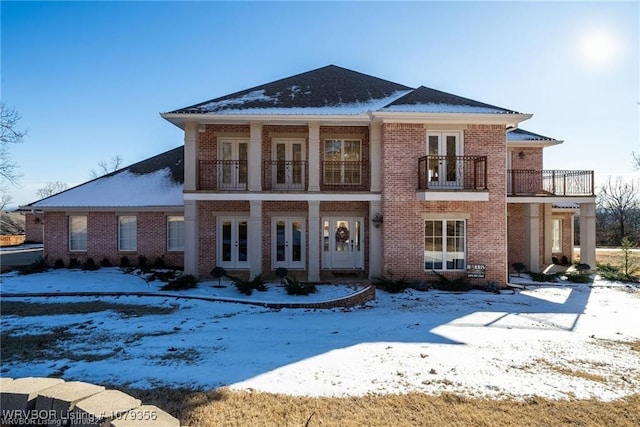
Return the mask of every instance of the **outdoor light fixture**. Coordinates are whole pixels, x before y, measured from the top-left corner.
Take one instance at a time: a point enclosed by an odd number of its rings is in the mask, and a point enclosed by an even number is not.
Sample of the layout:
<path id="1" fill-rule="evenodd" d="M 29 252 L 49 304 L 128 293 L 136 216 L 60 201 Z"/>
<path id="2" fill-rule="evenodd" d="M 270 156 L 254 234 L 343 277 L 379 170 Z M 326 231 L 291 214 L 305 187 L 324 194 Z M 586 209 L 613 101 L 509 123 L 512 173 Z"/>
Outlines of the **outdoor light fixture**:
<path id="1" fill-rule="evenodd" d="M 372 221 L 374 224 L 375 228 L 380 228 L 383 222 L 383 217 L 380 213 L 376 213 L 374 217 L 373 216 Z"/>
<path id="2" fill-rule="evenodd" d="M 525 153 L 522 151 L 521 150 L 518 154 L 518 157 L 521 159 L 525 158 Z"/>

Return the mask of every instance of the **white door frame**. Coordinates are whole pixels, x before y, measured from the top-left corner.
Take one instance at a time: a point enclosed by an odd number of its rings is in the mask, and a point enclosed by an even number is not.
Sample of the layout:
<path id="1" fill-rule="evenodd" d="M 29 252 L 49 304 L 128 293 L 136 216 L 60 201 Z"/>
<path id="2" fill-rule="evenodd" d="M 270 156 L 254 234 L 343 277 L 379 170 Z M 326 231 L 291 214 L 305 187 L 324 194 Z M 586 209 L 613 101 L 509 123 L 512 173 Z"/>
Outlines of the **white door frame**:
<path id="1" fill-rule="evenodd" d="M 345 270 L 352 269 L 364 269 L 364 256 L 365 252 L 364 235 L 364 217 L 336 216 L 322 218 L 322 269 L 329 269 Z M 344 223 L 341 227 L 339 223 Z"/>
<path id="2" fill-rule="evenodd" d="M 306 265 L 306 226 L 305 228 L 306 218 L 302 217 L 273 217 L 271 224 L 271 262 L 273 270 L 280 267 L 291 269 L 304 269 Z M 283 234 L 279 242 L 278 227 L 279 223 L 283 223 L 284 227 Z M 294 230 L 294 225 L 298 225 L 299 231 L 297 236 Z M 280 260 L 277 258 L 280 251 L 282 256 Z M 296 246 L 299 246 L 297 251 Z"/>
<path id="3" fill-rule="evenodd" d="M 247 269 L 250 267 L 249 260 L 249 242 L 251 238 L 249 234 L 249 217 L 233 216 L 219 216 L 217 226 L 216 265 L 227 268 L 238 269 Z M 228 243 L 226 243 L 223 229 L 225 223 L 230 223 L 230 226 Z M 246 236 L 245 242 L 242 243 L 241 228 L 244 224 Z M 225 252 L 225 243 L 229 245 L 228 252 L 228 256 Z"/>

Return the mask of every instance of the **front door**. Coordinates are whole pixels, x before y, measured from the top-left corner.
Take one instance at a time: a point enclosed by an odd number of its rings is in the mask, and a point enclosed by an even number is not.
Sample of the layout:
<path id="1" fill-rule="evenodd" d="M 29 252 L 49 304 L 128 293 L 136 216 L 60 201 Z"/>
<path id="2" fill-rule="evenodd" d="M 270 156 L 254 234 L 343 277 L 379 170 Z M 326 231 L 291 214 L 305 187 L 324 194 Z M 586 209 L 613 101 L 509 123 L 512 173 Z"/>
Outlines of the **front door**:
<path id="1" fill-rule="evenodd" d="M 428 178 L 429 188 L 434 188 L 443 187 L 454 188 L 462 185 L 462 164 L 458 162 L 457 157 L 460 151 L 459 133 L 433 132 L 428 132 L 427 137 L 428 169 Z"/>
<path id="2" fill-rule="evenodd" d="M 238 217 L 221 217 L 219 220 L 218 233 L 217 257 L 218 265 L 225 268 L 240 269 L 249 268 L 248 251 L 248 218 Z"/>
<path id="3" fill-rule="evenodd" d="M 363 218 L 352 218 L 334 217 L 334 218 L 323 218 L 323 268 L 328 269 L 364 269 L 364 259 Z"/>
<path id="4" fill-rule="evenodd" d="M 305 266 L 305 237 L 304 226 L 305 222 L 304 218 L 273 218 L 272 223 L 272 267 L 275 269 L 279 267 L 284 267 L 290 269 L 303 269 Z"/>

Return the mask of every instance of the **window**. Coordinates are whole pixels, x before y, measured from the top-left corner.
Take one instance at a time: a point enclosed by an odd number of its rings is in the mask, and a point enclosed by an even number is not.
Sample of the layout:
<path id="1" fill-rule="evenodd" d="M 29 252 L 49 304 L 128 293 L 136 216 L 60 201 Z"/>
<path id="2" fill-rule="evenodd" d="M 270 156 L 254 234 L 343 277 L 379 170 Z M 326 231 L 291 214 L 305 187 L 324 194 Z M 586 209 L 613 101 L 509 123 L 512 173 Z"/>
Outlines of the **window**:
<path id="1" fill-rule="evenodd" d="M 330 140 L 325 140 L 324 167 L 324 183 L 328 185 L 357 185 L 361 184 L 361 140 L 344 140 L 332 139 Z"/>
<path id="2" fill-rule="evenodd" d="M 119 245 L 119 251 L 136 251 L 137 247 L 137 220 L 136 216 L 120 216 L 118 219 Z"/>
<path id="3" fill-rule="evenodd" d="M 562 252 L 562 219 L 552 219 L 552 253 L 558 253 Z"/>
<path id="4" fill-rule="evenodd" d="M 466 265 L 465 232 L 466 224 L 464 220 L 425 220 L 424 231 L 425 240 L 424 257 L 425 270 L 464 270 Z"/>
<path id="5" fill-rule="evenodd" d="M 183 216 L 167 216 L 167 247 L 168 251 L 184 251 L 184 239 L 185 235 L 184 218 Z"/>
<path id="6" fill-rule="evenodd" d="M 87 216 L 69 216 L 69 251 L 87 251 Z"/>

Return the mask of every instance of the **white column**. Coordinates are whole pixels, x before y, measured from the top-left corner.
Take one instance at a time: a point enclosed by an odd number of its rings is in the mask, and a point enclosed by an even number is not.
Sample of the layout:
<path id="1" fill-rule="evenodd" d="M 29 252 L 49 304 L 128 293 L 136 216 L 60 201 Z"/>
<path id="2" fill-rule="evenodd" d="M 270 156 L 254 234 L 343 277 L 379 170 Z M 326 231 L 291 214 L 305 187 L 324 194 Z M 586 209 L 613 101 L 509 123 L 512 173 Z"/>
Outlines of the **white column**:
<path id="1" fill-rule="evenodd" d="M 539 223 L 539 203 L 531 203 L 526 205 L 525 206 L 525 245 L 526 265 L 529 270 L 535 272 L 539 272 L 540 265 L 539 252 L 539 240 L 540 236 Z"/>
<path id="2" fill-rule="evenodd" d="M 262 209 L 262 201 L 258 200 L 250 200 L 250 215 L 248 229 L 248 251 L 250 271 L 250 278 L 252 278 L 256 275 L 262 273 L 262 263 L 263 255 L 262 250 L 263 244 Z"/>
<path id="3" fill-rule="evenodd" d="M 596 267 L 596 226 L 595 203 L 580 203 L 580 211 L 579 215 L 580 227 L 580 263 L 588 264 L 594 271 Z"/>
<path id="4" fill-rule="evenodd" d="M 546 264 L 552 264 L 552 248 L 553 232 L 552 209 L 552 203 L 544 203 L 543 206 L 544 217 L 543 221 L 544 227 L 544 239 L 543 254 L 544 252 L 543 262 Z"/>
<path id="5" fill-rule="evenodd" d="M 194 122 L 185 122 L 184 151 L 184 191 L 193 191 L 197 190 L 198 172 L 197 162 L 198 150 L 198 124 Z"/>
<path id="6" fill-rule="evenodd" d="M 382 141 L 381 124 L 373 121 L 370 126 L 370 168 L 371 190 L 373 192 L 380 192 L 382 187 Z"/>
<path id="7" fill-rule="evenodd" d="M 320 127 L 318 123 L 309 123 L 308 127 L 309 135 L 309 180 L 308 191 L 320 191 Z"/>
<path id="8" fill-rule="evenodd" d="M 320 201 L 308 201 L 308 263 L 308 280 L 312 282 L 316 282 L 320 280 L 320 274 L 321 256 L 320 252 L 321 240 L 321 229 L 320 206 Z"/>
<path id="9" fill-rule="evenodd" d="M 184 273 L 199 276 L 199 226 L 198 201 L 184 201 L 184 224 L 185 228 L 184 255 Z"/>
<path id="10" fill-rule="evenodd" d="M 258 122 L 250 122 L 250 141 L 248 149 L 248 191 L 262 191 L 262 123 Z"/>
<path id="11" fill-rule="evenodd" d="M 382 215 L 382 205 L 381 201 L 371 201 L 369 205 L 369 278 L 372 279 L 379 276 L 383 273 L 382 269 L 383 263 L 383 247 L 382 230 L 383 224 L 377 229 L 372 221 L 371 221 L 377 214 Z"/>

